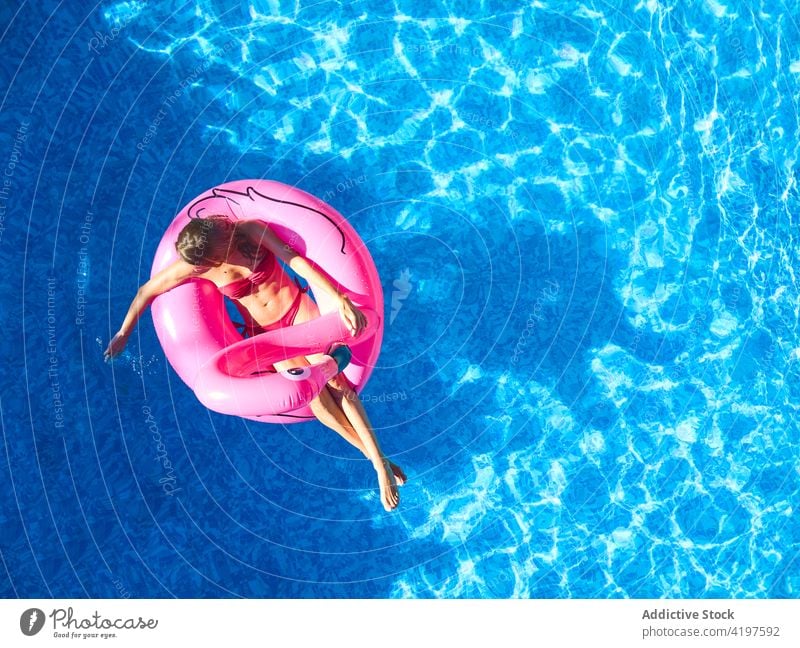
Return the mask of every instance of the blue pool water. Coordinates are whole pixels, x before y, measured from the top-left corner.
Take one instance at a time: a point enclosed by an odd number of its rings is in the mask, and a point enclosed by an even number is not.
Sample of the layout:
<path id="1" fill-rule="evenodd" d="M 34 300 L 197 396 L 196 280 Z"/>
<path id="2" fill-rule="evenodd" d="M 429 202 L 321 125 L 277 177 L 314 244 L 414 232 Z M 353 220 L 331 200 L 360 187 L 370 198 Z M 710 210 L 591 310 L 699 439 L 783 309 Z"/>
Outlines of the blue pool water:
<path id="1" fill-rule="evenodd" d="M 7 271 L 2 287 L 0 594 L 7 597 L 797 597 L 800 593 L 798 382 L 798 88 L 800 59 L 797 3 L 642 1 L 638 3 L 366 0 L 348 3 L 265 0 L 250 3 L 127 1 L 80 9 L 73 3 L 3 3 L 0 257 Z M 146 314 L 123 357 L 108 366 L 101 352 L 144 280 L 165 225 L 193 196 L 225 180 L 263 177 L 279 180 L 321 196 L 347 216 L 370 248 L 384 284 L 386 328 L 383 352 L 363 398 L 383 447 L 409 474 L 398 513 L 383 512 L 368 462 L 322 425 L 268 426 L 207 412 L 167 364 Z"/>

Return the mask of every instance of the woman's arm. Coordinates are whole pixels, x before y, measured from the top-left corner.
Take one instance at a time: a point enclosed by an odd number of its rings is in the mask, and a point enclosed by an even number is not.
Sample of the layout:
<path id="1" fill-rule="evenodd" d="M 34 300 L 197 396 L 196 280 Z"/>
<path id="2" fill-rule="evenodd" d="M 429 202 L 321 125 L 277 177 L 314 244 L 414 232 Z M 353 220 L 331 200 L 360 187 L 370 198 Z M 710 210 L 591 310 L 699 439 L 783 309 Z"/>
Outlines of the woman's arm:
<path id="1" fill-rule="evenodd" d="M 336 301 L 343 319 L 348 325 L 353 336 L 358 335 L 366 325 L 366 318 L 347 296 L 339 292 L 327 278 L 315 268 L 301 255 L 288 244 L 283 242 L 269 227 L 263 220 L 248 220 L 240 224 L 255 242 L 260 245 L 266 245 L 270 250 L 296 273 L 314 285 L 319 286 Z"/>
<path id="2" fill-rule="evenodd" d="M 138 289 L 119 330 L 109 343 L 104 355 L 106 361 L 120 353 L 124 348 L 130 335 L 143 312 L 157 296 L 179 285 L 188 279 L 203 274 L 207 269 L 192 265 L 179 258 L 172 264 L 155 275 Z"/>

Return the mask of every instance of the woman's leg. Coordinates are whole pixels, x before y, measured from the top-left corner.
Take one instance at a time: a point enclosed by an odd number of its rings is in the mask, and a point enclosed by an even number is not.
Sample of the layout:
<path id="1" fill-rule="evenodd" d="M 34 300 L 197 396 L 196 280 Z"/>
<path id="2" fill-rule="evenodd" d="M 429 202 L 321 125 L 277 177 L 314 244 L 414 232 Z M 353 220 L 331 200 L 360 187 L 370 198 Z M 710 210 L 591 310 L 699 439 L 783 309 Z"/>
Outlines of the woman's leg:
<path id="1" fill-rule="evenodd" d="M 368 458 L 368 455 L 361 439 L 341 406 L 341 394 L 335 389 L 329 383 L 310 404 L 312 411 L 319 420 L 328 427 L 336 432 Z M 399 466 L 386 459 L 398 485 L 404 485 L 407 479 L 406 475 Z"/>
<path id="2" fill-rule="evenodd" d="M 338 382 L 335 376 L 322 391 L 309 403 L 309 407 L 320 422 L 335 431 L 369 458 L 362 436 L 366 436 L 377 448 L 377 443 L 370 423 L 356 393 L 344 380 Z M 382 503 L 387 511 L 396 507 L 399 500 L 397 484 L 404 484 L 407 478 L 400 468 L 381 455 L 383 462 L 380 471 L 377 467 Z M 292 324 L 299 324 L 319 316 L 319 310 L 307 294 L 302 296 L 300 308 Z M 325 356 L 321 354 L 313 354 L 308 356 L 289 359 L 275 364 L 276 370 L 284 370 L 288 368 L 319 363 Z M 342 404 L 341 385 L 345 385 L 349 391 L 349 400 L 357 402 L 357 407 Z M 347 414 L 347 410 L 353 413 L 353 421 Z"/>
<path id="3" fill-rule="evenodd" d="M 327 387 L 336 404 L 343 412 L 351 425 L 356 431 L 360 429 L 364 432 L 374 435 L 374 430 L 357 392 L 352 388 L 344 376 L 340 375 L 336 376 L 328 382 Z M 406 481 L 407 477 L 399 466 L 389 461 L 390 467 L 399 485 L 403 485 Z"/>
<path id="4" fill-rule="evenodd" d="M 362 439 L 332 395 L 329 387 L 325 385 L 319 395 L 309 402 L 309 407 L 320 422 L 336 432 L 346 440 L 360 450 L 365 456 L 369 457 Z M 394 509 L 399 502 L 399 495 L 397 491 L 398 479 L 405 484 L 405 476 L 400 468 L 390 462 L 384 457 L 383 465 L 381 471 L 376 467 L 380 490 L 382 504 L 387 511 Z M 292 367 L 305 366 L 319 361 L 313 355 L 307 359 L 302 357 L 275 363 L 275 369 L 284 370 Z"/>

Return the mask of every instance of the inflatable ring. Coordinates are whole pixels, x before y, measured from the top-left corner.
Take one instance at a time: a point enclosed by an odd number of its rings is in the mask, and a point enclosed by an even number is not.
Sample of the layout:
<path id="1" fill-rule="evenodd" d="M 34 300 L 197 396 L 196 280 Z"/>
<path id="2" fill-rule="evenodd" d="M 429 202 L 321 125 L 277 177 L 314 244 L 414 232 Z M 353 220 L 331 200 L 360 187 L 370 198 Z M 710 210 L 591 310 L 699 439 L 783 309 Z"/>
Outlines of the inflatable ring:
<path id="1" fill-rule="evenodd" d="M 268 423 L 292 423 L 315 418 L 307 405 L 340 369 L 336 358 L 329 356 L 320 364 L 277 372 L 273 366 L 274 362 L 312 353 L 327 353 L 333 342 L 345 342 L 353 354 L 343 373 L 355 390 L 360 392 L 367 381 L 378 357 L 383 333 L 383 295 L 378 273 L 366 246 L 346 220 L 331 206 L 299 189 L 269 180 L 243 180 L 220 184 L 194 199 L 180 211 L 163 235 L 153 261 L 151 277 L 179 258 L 175 246 L 178 234 L 191 218 L 222 214 L 237 220 L 262 219 L 280 239 L 303 256 L 366 315 L 367 325 L 357 338 L 352 338 L 338 311 L 337 302 L 320 287 L 310 284 L 321 316 L 302 324 L 262 333 L 245 340 L 228 315 L 223 295 L 212 281 L 201 278 L 190 280 L 158 296 L 150 306 L 156 332 L 169 363 L 205 406 L 214 411 Z"/>

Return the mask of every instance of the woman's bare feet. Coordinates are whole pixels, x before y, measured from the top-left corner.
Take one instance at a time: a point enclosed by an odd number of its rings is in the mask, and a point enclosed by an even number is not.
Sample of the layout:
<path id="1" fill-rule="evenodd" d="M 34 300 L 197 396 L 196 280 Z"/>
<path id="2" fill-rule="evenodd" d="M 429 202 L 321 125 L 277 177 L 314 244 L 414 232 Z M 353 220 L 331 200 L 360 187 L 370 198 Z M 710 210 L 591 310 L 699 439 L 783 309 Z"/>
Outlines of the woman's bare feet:
<path id="1" fill-rule="evenodd" d="M 397 487 L 397 481 L 390 462 L 384 459 L 382 463 L 382 468 L 376 468 L 376 472 L 378 473 L 381 501 L 386 511 L 390 511 L 396 508 L 399 502 L 399 493 Z"/>
<path id="2" fill-rule="evenodd" d="M 396 480 L 397 486 L 402 486 L 406 483 L 407 479 L 406 475 L 401 468 L 392 462 L 386 459 L 394 476 Z"/>

